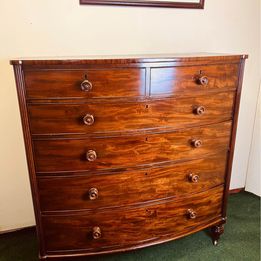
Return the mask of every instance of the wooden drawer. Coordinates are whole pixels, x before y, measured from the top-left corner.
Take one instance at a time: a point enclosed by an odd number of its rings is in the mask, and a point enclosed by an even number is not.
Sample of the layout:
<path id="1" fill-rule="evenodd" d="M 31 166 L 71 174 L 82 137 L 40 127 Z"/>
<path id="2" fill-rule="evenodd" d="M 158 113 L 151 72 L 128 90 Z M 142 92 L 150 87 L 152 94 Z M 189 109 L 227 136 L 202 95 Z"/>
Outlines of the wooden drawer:
<path id="1" fill-rule="evenodd" d="M 211 90 L 219 90 L 236 89 L 238 81 L 239 64 L 222 64 L 220 65 L 206 65 L 198 66 L 176 67 L 154 68 L 151 69 L 151 86 L 150 95 L 175 94 L 182 92 L 193 92 Z"/>
<path id="2" fill-rule="evenodd" d="M 75 210 L 80 209 L 99 209 L 109 207 L 124 206 L 132 204 L 139 204 L 151 200 L 156 200 L 162 198 L 178 197 L 209 189 L 224 183 L 227 153 L 222 152 L 217 155 L 203 159 L 181 163 L 170 166 L 164 166 L 132 171 L 126 171 L 101 174 L 90 173 L 90 175 L 80 176 L 74 174 L 73 176 L 51 177 L 38 177 L 38 188 L 40 200 L 41 211 Z"/>
<path id="3" fill-rule="evenodd" d="M 36 172 L 70 171 L 89 170 L 89 171 L 133 166 L 178 160 L 193 159 L 205 156 L 220 150 L 226 150 L 229 146 L 231 122 L 225 122 L 223 123 L 201 127 L 182 130 L 176 132 L 120 137 L 113 137 L 109 138 L 103 137 L 97 137 L 81 139 L 44 139 L 34 140 L 34 149 Z M 199 145 L 202 141 L 202 146 Z"/>
<path id="4" fill-rule="evenodd" d="M 28 107 L 30 117 L 31 133 L 36 134 L 77 134 L 98 133 L 118 131 L 130 131 L 139 129 L 156 128 L 171 128 L 176 129 L 230 120 L 232 116 L 232 111 L 234 99 L 234 92 L 226 92 L 213 95 L 194 97 L 196 98 L 178 99 L 152 100 L 145 103 L 131 103 L 75 104 L 30 104 Z"/>
<path id="5" fill-rule="evenodd" d="M 130 97 L 141 96 L 145 95 L 145 69 L 133 68 L 120 68 L 122 69 L 81 70 L 50 70 L 28 71 L 25 72 L 25 76 L 26 94 L 27 98 L 83 98 L 106 97 L 123 97 L 121 96 Z M 80 85 L 86 78 L 91 84 L 86 83 L 85 86 Z M 81 89 L 85 88 L 85 90 Z"/>
<path id="6" fill-rule="evenodd" d="M 172 238 L 191 233 L 206 225 L 221 216 L 221 210 L 223 194 L 223 187 L 221 186 L 208 191 L 197 194 L 175 201 L 165 201 L 164 203 L 152 204 L 145 206 L 129 209 L 125 209 L 110 211 L 90 212 L 72 215 L 42 216 L 42 221 L 45 228 L 44 232 L 45 245 L 48 252 L 64 250 L 72 250 L 77 251 L 86 250 L 98 252 L 111 249 L 119 246 L 123 247 L 133 244 L 137 245 L 143 243 L 156 240 L 164 236 Z"/>

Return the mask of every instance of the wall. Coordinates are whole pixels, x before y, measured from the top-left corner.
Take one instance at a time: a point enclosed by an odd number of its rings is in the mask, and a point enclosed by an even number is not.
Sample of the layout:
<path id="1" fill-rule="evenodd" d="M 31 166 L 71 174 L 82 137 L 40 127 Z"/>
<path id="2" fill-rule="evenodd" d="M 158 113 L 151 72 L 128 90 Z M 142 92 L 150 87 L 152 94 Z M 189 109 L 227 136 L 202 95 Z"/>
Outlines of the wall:
<path id="1" fill-rule="evenodd" d="M 261 168 L 261 155 L 260 151 L 261 145 L 261 141 L 260 137 L 261 131 L 260 125 L 261 121 L 261 93 L 259 90 L 259 95 L 256 113 L 254 128 L 252 142 L 250 153 L 248 169 L 247 168 L 246 186 L 246 190 L 256 194 L 256 195 L 261 196 L 260 176 Z"/>
<path id="2" fill-rule="evenodd" d="M 247 172 L 246 183 L 246 190 L 256 194 L 256 195 L 261 196 L 261 78 L 260 80 L 260 86 L 259 90 L 258 101 L 256 111 L 254 128 L 251 147 L 250 151 L 248 168 Z M 260 29 L 260 44 L 261 42 L 261 27 L 260 25 L 259 31 Z M 260 57 L 260 62 L 261 60 L 261 52 L 259 53 Z M 260 15 L 261 13 L 261 3 L 260 5 Z M 260 70 L 260 75 L 261 73 L 261 68 L 259 68 Z M 261 20 L 260 19 L 260 23 L 261 25 Z"/>
<path id="3" fill-rule="evenodd" d="M 181 52 L 206 52 L 247 53 L 251 56 L 247 62 L 236 147 L 235 158 L 231 188 L 244 187 L 246 176 L 247 162 L 251 141 L 259 78 L 259 0 L 206 0 L 205 10 L 194 10 L 93 6 L 79 6 L 78 0 L 54 0 L 37 1 L 1 0 L 0 17 L 0 38 L 1 46 L 0 50 L 1 92 L 0 111 L 1 117 L 0 140 L 0 164 L 1 168 L 0 177 L 0 231 L 33 224 L 34 220 L 31 201 L 20 121 L 13 74 L 8 62 L 10 58 L 41 56 L 52 56 L 102 54 L 168 53 Z"/>

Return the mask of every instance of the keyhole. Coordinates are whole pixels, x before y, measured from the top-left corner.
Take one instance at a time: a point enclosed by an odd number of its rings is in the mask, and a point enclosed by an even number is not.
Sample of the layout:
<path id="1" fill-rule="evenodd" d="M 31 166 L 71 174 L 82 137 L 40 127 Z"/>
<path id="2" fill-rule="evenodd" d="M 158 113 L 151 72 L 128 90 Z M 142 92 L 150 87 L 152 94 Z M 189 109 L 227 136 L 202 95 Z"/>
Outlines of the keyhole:
<path id="1" fill-rule="evenodd" d="M 149 105 L 145 105 L 145 108 L 148 109 L 149 107 Z"/>
<path id="2" fill-rule="evenodd" d="M 147 209 L 146 208 L 146 212 L 147 216 L 153 218 L 157 216 L 157 210 L 151 209 L 153 210 Z"/>

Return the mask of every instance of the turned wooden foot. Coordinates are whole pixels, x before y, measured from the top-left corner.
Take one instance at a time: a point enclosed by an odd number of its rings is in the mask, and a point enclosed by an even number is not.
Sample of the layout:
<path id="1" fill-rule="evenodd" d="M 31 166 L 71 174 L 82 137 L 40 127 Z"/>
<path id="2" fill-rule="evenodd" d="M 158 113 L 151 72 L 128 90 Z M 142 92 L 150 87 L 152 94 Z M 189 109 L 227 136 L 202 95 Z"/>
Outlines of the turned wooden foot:
<path id="1" fill-rule="evenodd" d="M 219 225 L 211 227 L 211 233 L 212 241 L 215 246 L 217 245 L 220 237 L 224 232 L 224 224 L 220 224 L 222 225 Z"/>

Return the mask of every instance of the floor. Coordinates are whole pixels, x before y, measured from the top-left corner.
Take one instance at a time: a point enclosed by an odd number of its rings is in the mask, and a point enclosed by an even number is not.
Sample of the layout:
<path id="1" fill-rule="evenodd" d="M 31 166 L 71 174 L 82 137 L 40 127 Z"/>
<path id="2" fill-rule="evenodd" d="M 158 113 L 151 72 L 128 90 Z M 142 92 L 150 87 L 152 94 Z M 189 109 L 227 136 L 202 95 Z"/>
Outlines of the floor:
<path id="1" fill-rule="evenodd" d="M 181 239 L 167 243 L 143 249 L 122 254 L 112 255 L 89 259 L 87 260 L 102 261 L 145 261 L 149 260 L 166 261 L 173 260 L 186 261 L 184 260 L 203 261 L 208 260 L 213 261 L 218 260 L 227 261 L 234 260 L 239 261 L 243 260 L 250 261 L 260 261 L 260 198 L 249 193 L 244 192 L 229 196 L 228 215 L 228 221 L 225 227 L 225 232 L 221 238 L 218 246 L 213 246 L 206 230 Z M 37 260 L 37 248 L 35 232 L 31 229 L 2 235 L 0 235 L 0 261 L 33 261 Z"/>

